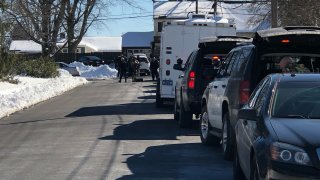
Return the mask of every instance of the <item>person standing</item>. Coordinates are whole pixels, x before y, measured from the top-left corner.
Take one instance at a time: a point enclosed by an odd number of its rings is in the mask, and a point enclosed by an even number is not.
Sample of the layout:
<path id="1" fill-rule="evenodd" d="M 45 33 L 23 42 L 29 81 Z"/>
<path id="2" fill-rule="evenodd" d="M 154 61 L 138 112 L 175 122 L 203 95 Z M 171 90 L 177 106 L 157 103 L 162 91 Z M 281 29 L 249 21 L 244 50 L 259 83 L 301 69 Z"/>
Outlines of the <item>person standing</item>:
<path id="1" fill-rule="evenodd" d="M 132 67 L 132 80 L 135 80 L 136 77 L 139 76 L 139 70 L 140 64 L 137 58 L 134 57 L 131 65 Z"/>
<path id="2" fill-rule="evenodd" d="M 125 58 L 123 57 L 122 56 L 119 64 L 120 77 L 119 82 L 121 83 L 122 78 L 124 75 L 125 81 L 126 83 L 127 81 L 127 62 Z"/>
<path id="3" fill-rule="evenodd" d="M 158 70 L 159 66 L 159 62 L 154 56 L 151 60 L 150 66 L 151 76 L 152 74 L 152 79 L 153 81 L 157 79 L 159 76 Z"/>

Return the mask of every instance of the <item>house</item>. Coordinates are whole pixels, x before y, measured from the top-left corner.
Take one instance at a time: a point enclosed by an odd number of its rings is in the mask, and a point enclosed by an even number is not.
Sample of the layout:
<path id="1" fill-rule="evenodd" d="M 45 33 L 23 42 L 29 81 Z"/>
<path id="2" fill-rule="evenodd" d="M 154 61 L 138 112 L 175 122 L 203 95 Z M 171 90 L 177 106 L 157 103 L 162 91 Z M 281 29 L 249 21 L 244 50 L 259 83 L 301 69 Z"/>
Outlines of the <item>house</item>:
<path id="1" fill-rule="evenodd" d="M 122 37 L 83 37 L 77 48 L 77 53 L 91 53 L 95 52 L 116 53 L 114 52 L 121 53 L 122 51 Z M 65 48 L 61 51 L 64 53 L 68 53 L 68 49 L 66 48 Z M 63 43 L 59 43 L 60 45 L 61 47 Z"/>
<path id="2" fill-rule="evenodd" d="M 122 37 L 83 37 L 82 41 L 79 44 L 77 49 L 77 53 L 92 53 L 96 52 L 103 53 L 119 53 L 119 55 L 122 51 Z M 42 48 L 41 45 L 31 40 L 13 40 L 10 45 L 9 51 L 21 54 L 38 54 L 42 52 Z M 57 43 L 57 47 L 62 47 L 64 44 L 63 40 L 62 42 Z M 68 49 L 63 47 L 62 52 L 63 53 L 68 53 Z"/>
<path id="3" fill-rule="evenodd" d="M 151 47 L 153 39 L 154 34 L 152 30 L 151 32 L 128 32 L 122 35 L 122 51 L 124 55 L 128 57 L 135 53 L 143 53 L 150 57 L 151 53 Z"/>
<path id="4" fill-rule="evenodd" d="M 29 40 L 13 40 L 10 45 L 9 50 L 10 51 L 19 54 L 38 54 L 42 52 L 42 48 L 40 44 L 33 42 L 35 41 Z"/>
<path id="5" fill-rule="evenodd" d="M 161 34 L 163 26 L 170 24 L 172 21 L 177 20 L 187 19 L 192 16 L 190 15 L 196 12 L 196 1 L 163 1 L 161 2 L 154 2 L 154 43 L 154 47 L 153 52 L 155 56 L 159 56 L 160 52 L 160 46 Z M 269 28 L 271 24 L 266 21 L 259 24 L 250 24 L 249 21 L 253 16 L 249 11 L 249 4 L 242 4 L 241 6 L 238 4 L 218 3 L 217 10 L 217 16 L 229 19 L 233 19 L 235 21 L 235 25 L 237 29 L 237 35 L 242 36 L 252 36 L 257 30 Z M 207 15 L 209 17 L 213 17 L 214 11 L 214 1 L 198 1 L 198 13 Z"/>

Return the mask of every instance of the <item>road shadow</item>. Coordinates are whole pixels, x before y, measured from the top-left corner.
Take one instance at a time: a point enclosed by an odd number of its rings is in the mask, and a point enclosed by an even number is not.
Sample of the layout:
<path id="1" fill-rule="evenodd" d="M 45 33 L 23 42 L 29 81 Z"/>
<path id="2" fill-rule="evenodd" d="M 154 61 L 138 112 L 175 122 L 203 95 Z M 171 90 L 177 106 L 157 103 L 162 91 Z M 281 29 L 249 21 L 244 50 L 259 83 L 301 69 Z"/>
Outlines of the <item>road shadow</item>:
<path id="1" fill-rule="evenodd" d="M 156 95 L 149 95 L 147 96 L 143 96 L 137 98 L 139 99 L 156 99 Z"/>
<path id="2" fill-rule="evenodd" d="M 141 87 L 145 88 L 156 88 L 156 84 L 152 85 L 147 85 Z"/>
<path id="3" fill-rule="evenodd" d="M 143 93 L 156 93 L 156 90 L 145 90 L 147 91 L 143 91 Z"/>
<path id="4" fill-rule="evenodd" d="M 77 110 L 67 115 L 66 117 L 80 117 L 91 116 L 112 115 L 141 115 L 162 114 L 172 114 L 172 109 L 170 108 L 163 108 L 160 110 L 155 108 L 155 103 L 130 103 L 126 104 L 120 104 L 116 105 L 102 106 L 84 107 Z"/>
<path id="5" fill-rule="evenodd" d="M 199 143 L 187 143 L 185 144 L 172 144 L 148 147 L 143 153 L 134 155 L 128 158 L 126 162 L 125 162 L 130 170 L 134 174 L 121 177 L 119 180 L 130 180 L 134 179 L 138 180 L 145 179 L 188 179 L 192 180 L 199 179 L 210 179 L 225 180 L 232 179 L 232 162 L 224 161 L 221 155 L 221 149 L 218 147 L 206 147 Z"/>
<path id="6" fill-rule="evenodd" d="M 99 138 L 101 140 L 177 140 L 177 136 L 199 136 L 199 132 L 196 127 L 197 127 L 198 123 L 196 120 L 194 126 L 196 128 L 190 129 L 179 129 L 176 122 L 171 119 L 149 119 L 147 120 L 141 120 L 135 121 L 129 124 L 123 124 L 115 128 L 113 135 Z"/>

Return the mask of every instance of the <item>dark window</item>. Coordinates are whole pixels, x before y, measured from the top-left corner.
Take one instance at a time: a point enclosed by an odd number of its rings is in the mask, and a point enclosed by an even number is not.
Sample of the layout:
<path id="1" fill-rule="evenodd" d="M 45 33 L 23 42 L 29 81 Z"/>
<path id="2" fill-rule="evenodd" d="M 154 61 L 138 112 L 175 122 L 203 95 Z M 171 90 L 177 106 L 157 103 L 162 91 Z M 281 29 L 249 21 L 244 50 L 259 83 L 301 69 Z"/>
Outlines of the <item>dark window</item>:
<path id="1" fill-rule="evenodd" d="M 270 80 L 268 78 L 263 85 L 262 89 L 261 89 L 254 105 L 254 109 L 258 110 L 257 111 L 257 114 L 260 114 L 263 107 L 264 106 L 268 96 L 267 96 L 270 84 Z"/>
<path id="2" fill-rule="evenodd" d="M 237 60 L 234 70 L 235 71 L 239 72 L 237 73 L 242 72 L 240 71 L 244 68 L 243 65 L 244 67 L 246 63 L 248 58 L 250 57 L 251 53 L 251 49 L 247 48 L 243 48 L 239 56 L 238 62 Z"/>
<path id="3" fill-rule="evenodd" d="M 162 32 L 163 24 L 163 22 L 158 22 L 158 32 Z"/>
<path id="4" fill-rule="evenodd" d="M 233 53 L 229 53 L 226 58 L 224 62 L 222 62 L 222 65 L 219 71 L 219 75 L 222 77 L 225 76 L 227 68 L 227 66 L 229 63 L 231 59 Z"/>
<path id="5" fill-rule="evenodd" d="M 233 55 L 228 65 L 227 71 L 227 75 L 230 76 L 232 72 L 234 65 L 238 59 L 239 53 L 239 51 L 235 51 L 233 54 Z"/>

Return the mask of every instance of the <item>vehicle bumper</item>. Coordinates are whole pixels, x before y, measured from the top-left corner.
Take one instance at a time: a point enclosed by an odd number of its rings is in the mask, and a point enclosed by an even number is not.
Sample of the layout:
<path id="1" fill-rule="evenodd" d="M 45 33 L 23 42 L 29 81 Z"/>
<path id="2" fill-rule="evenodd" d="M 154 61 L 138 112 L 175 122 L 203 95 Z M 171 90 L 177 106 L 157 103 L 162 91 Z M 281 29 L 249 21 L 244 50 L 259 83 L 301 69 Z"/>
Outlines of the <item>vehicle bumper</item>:
<path id="1" fill-rule="evenodd" d="M 276 163 L 271 163 L 273 164 L 272 168 L 268 169 L 267 175 L 267 179 L 276 180 L 282 179 L 285 180 L 289 179 L 292 180 L 306 180 L 320 179 L 320 170 L 314 167 L 305 166 L 291 165 Z"/>

